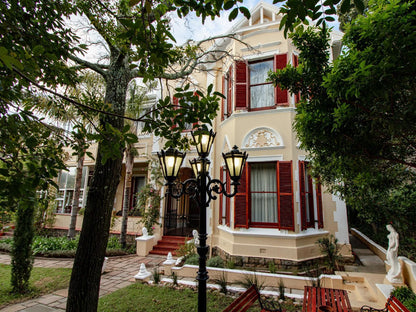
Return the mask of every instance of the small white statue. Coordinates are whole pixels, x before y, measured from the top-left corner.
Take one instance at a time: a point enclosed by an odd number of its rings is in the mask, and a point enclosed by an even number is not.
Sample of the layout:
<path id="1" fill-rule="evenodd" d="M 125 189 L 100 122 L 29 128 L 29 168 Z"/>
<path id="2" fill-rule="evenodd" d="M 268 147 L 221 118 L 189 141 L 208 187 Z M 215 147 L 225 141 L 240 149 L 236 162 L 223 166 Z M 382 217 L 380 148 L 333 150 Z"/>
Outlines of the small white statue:
<path id="1" fill-rule="evenodd" d="M 200 242 L 199 239 L 199 234 L 197 230 L 195 228 L 192 232 L 194 243 L 196 247 L 199 247 Z"/>
<path id="2" fill-rule="evenodd" d="M 389 241 L 388 245 L 388 249 L 386 255 L 386 259 L 385 263 L 390 266 L 390 268 L 386 276 L 387 280 L 393 283 L 402 283 L 401 272 L 401 265 L 398 259 L 399 235 L 390 223 L 386 227 L 389 232 L 387 237 Z"/>
<path id="3" fill-rule="evenodd" d="M 141 263 L 139 271 L 133 278 L 143 280 L 151 276 L 151 273 L 149 271 L 148 272 L 144 263 Z"/>
<path id="4" fill-rule="evenodd" d="M 143 237 L 147 237 L 148 235 L 148 231 L 146 227 L 143 227 L 142 229 L 142 233 Z"/>

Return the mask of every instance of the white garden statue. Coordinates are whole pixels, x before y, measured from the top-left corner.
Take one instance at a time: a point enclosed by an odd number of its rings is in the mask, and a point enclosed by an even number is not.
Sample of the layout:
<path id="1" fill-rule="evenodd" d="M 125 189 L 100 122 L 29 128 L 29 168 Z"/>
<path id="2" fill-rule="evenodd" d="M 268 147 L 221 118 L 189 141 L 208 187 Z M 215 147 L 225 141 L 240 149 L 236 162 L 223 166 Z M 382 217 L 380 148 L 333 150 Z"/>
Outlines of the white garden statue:
<path id="1" fill-rule="evenodd" d="M 199 234 L 197 230 L 195 228 L 192 232 L 194 243 L 196 247 L 199 247 L 200 242 L 199 239 Z"/>
<path id="2" fill-rule="evenodd" d="M 389 232 L 387 237 L 389 241 L 388 245 L 388 249 L 386 255 L 386 259 L 385 263 L 390 266 L 390 268 L 386 276 L 387 280 L 393 283 L 402 283 L 401 270 L 401 265 L 398 256 L 399 239 L 399 235 L 390 223 L 386 227 Z"/>
<path id="3" fill-rule="evenodd" d="M 143 227 L 142 229 L 142 233 L 143 237 L 147 237 L 148 235 L 148 231 L 146 227 Z"/>

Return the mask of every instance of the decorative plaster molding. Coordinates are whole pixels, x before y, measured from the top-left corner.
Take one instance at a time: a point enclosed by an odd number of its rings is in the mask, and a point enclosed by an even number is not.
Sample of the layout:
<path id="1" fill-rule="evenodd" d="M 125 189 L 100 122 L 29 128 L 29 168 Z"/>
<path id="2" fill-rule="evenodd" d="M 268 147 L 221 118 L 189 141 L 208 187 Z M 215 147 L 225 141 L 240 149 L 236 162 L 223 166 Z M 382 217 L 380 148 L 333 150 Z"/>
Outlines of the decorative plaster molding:
<path id="1" fill-rule="evenodd" d="M 276 148 L 284 146 L 283 141 L 279 133 L 273 129 L 264 127 L 260 127 L 262 128 L 257 128 L 252 130 L 246 136 L 243 141 L 242 148 L 247 149 L 270 148 Z"/>

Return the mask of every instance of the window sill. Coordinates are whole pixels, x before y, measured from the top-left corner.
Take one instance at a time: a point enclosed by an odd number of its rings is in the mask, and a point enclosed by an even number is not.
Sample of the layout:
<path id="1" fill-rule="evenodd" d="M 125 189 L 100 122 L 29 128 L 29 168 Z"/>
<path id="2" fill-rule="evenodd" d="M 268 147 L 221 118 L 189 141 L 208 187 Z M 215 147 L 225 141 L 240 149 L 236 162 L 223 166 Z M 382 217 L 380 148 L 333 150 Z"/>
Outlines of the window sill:
<path id="1" fill-rule="evenodd" d="M 233 230 L 226 226 L 220 225 L 222 226 L 217 226 L 219 230 L 233 235 L 240 236 L 248 236 L 267 237 L 280 238 L 293 239 L 297 239 L 305 237 L 321 236 L 324 234 L 328 234 L 329 232 L 325 230 L 320 229 L 318 230 L 314 229 L 310 229 L 303 231 L 300 233 L 291 233 L 287 230 L 283 230 L 267 228 L 249 228 L 247 229 L 241 228 L 237 230 Z"/>

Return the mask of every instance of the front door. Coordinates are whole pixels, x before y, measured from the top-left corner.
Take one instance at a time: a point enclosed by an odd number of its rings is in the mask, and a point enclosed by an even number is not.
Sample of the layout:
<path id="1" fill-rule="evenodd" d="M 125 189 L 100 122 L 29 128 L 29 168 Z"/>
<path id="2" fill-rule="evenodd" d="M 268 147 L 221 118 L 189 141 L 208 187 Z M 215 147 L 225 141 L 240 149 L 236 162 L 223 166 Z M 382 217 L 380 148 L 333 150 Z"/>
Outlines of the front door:
<path id="1" fill-rule="evenodd" d="M 193 229 L 199 230 L 199 208 L 197 202 L 188 195 L 183 195 L 180 199 L 176 199 L 170 196 L 167 196 L 166 201 L 164 220 L 164 235 L 171 236 L 180 236 L 191 237 Z M 179 179 L 182 182 L 194 176 L 191 168 L 180 168 Z"/>

